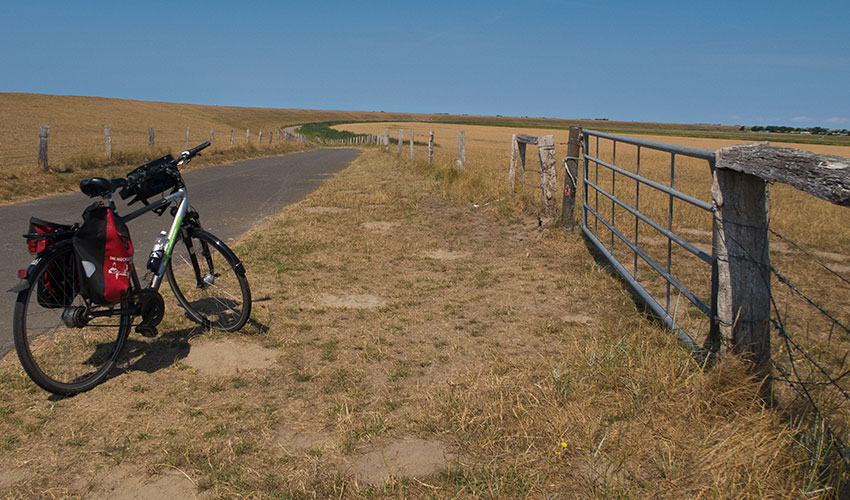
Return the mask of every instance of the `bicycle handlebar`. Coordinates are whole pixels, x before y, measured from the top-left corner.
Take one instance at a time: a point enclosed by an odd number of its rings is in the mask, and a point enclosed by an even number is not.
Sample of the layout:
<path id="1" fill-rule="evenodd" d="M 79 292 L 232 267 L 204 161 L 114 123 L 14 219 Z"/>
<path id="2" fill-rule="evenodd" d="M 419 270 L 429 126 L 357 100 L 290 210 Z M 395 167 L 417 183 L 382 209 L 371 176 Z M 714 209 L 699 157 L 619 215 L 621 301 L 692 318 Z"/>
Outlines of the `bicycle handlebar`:
<path id="1" fill-rule="evenodd" d="M 211 141 L 207 141 L 199 145 L 194 148 L 184 151 L 181 155 L 182 158 L 188 159 L 193 157 L 199 153 L 202 150 L 211 145 Z"/>

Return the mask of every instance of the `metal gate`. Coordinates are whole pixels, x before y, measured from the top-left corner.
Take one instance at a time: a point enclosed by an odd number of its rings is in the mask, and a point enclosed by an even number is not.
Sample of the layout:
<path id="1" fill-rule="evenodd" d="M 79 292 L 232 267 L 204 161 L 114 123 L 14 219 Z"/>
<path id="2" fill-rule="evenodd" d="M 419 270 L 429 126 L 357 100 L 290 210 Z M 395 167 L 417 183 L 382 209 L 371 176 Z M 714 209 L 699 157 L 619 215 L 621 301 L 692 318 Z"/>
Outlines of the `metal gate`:
<path id="1" fill-rule="evenodd" d="M 683 297 L 699 312 L 691 313 L 690 317 L 702 315 L 700 321 L 708 320 L 708 330 L 715 330 L 716 267 L 713 237 L 713 212 L 711 203 L 684 192 L 677 184 L 677 164 L 686 163 L 690 170 L 706 168 L 700 175 L 711 175 L 715 161 L 714 151 L 662 143 L 583 129 L 582 140 L 584 161 L 582 199 L 582 231 L 657 317 L 664 321 L 688 347 L 696 351 L 703 349 L 693 329 L 680 326 L 679 298 Z M 703 230 L 686 228 L 675 216 L 677 212 L 688 212 L 687 217 L 701 221 Z M 690 242 L 676 231 L 696 233 L 706 239 L 711 238 L 710 249 Z M 696 285 L 686 285 L 676 274 L 680 271 L 692 279 L 696 273 Z M 647 171 L 647 155 L 651 155 L 652 170 L 655 180 L 641 171 Z M 683 203 L 706 215 L 705 220 L 693 214 L 694 209 L 679 206 Z M 696 272 L 692 266 L 701 266 L 705 273 Z M 652 196 L 652 204 L 641 202 Z M 680 257 L 684 257 L 684 267 L 679 264 Z M 674 267 L 674 252 L 678 258 Z M 658 177 L 662 171 L 664 179 Z"/>

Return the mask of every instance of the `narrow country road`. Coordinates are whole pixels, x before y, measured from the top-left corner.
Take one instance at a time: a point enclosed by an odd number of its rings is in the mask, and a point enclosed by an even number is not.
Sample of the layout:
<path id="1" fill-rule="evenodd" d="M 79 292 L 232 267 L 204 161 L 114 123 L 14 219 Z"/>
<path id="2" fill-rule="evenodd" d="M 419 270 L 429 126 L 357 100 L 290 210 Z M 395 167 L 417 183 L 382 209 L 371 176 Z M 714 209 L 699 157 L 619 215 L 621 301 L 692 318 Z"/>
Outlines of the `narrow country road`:
<path id="1" fill-rule="evenodd" d="M 321 185 L 325 178 L 341 170 L 357 157 L 359 151 L 350 149 L 328 149 L 245 161 L 188 171 L 184 175 L 191 203 L 200 214 L 203 227 L 226 242 L 235 239 L 264 218 L 278 213 L 286 206 L 301 200 Z M 81 193 L 75 192 L 0 207 L 0 248 L 5 256 L 0 263 L 0 359 L 12 349 L 12 319 L 16 295 L 4 292 L 18 283 L 16 272 L 28 265 L 33 257 L 27 253 L 25 240 L 21 237 L 27 230 L 29 218 L 33 216 L 54 222 L 69 223 L 80 221 L 83 210 L 94 201 Z M 151 212 L 128 224 L 136 251 L 137 266 L 143 266 L 153 241 L 160 230 L 168 230 L 171 220 L 167 212 L 161 219 Z M 130 212 L 116 195 L 117 210 L 120 215 Z"/>

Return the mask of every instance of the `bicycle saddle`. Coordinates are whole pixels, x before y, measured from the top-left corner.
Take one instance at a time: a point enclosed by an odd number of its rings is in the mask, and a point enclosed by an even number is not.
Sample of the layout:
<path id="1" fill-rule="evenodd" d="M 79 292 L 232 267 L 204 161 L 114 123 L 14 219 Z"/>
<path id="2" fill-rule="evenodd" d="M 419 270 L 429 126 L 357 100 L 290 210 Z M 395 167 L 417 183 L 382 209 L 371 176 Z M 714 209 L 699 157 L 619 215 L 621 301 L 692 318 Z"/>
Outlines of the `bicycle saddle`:
<path id="1" fill-rule="evenodd" d="M 109 195 L 121 187 L 126 187 L 128 183 L 125 178 L 118 178 L 108 179 L 101 177 L 95 177 L 80 181 L 80 189 L 83 193 L 92 198 L 100 196 L 101 197 Z"/>

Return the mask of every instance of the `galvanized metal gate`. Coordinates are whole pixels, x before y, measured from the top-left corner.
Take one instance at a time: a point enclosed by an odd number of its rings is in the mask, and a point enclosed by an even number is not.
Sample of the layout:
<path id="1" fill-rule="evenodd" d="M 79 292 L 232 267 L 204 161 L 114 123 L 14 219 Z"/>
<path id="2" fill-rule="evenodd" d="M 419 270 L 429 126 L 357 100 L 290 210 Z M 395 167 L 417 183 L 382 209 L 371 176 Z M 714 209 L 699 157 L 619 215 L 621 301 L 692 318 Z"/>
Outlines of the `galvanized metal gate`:
<path id="1" fill-rule="evenodd" d="M 708 319 L 708 330 L 715 330 L 716 265 L 713 238 L 710 248 L 699 248 L 674 231 L 682 224 L 675 224 L 675 208 L 682 202 L 707 214 L 711 221 L 705 218 L 703 236 L 708 239 L 708 225 L 713 233 L 712 204 L 677 189 L 677 159 L 688 158 L 688 168 L 701 168 L 702 161 L 709 176 L 714 167 L 715 151 L 662 143 L 590 130 L 582 130 L 583 156 L 582 231 L 656 316 L 665 322 L 685 344 L 697 352 L 704 348 L 695 338 L 702 338 L 703 334 L 682 328 L 676 316 L 679 311 L 679 297 L 683 297 Z M 705 286 L 697 285 L 701 293 L 694 291 L 675 275 L 673 253 L 680 248 L 684 249 L 686 257 L 705 266 Z M 659 172 L 659 162 L 669 161 L 669 168 L 663 167 L 669 176 L 662 180 L 653 180 L 641 174 L 641 162 L 649 154 L 653 154 L 654 172 Z M 656 201 L 653 213 L 645 213 L 641 201 L 652 193 Z M 600 140 L 604 146 L 607 161 L 600 157 Z M 677 268 L 690 270 L 688 261 L 684 268 L 677 264 Z M 647 249 L 654 242 L 654 254 Z M 620 158 L 616 149 L 621 144 Z M 691 159 L 701 160 L 696 166 Z M 646 286 L 655 280 L 655 286 Z M 657 280 L 659 275 L 665 282 Z"/>

